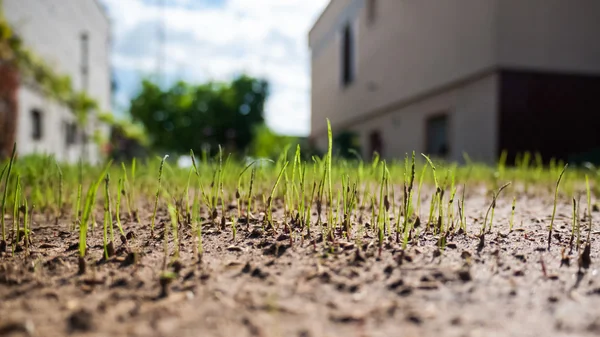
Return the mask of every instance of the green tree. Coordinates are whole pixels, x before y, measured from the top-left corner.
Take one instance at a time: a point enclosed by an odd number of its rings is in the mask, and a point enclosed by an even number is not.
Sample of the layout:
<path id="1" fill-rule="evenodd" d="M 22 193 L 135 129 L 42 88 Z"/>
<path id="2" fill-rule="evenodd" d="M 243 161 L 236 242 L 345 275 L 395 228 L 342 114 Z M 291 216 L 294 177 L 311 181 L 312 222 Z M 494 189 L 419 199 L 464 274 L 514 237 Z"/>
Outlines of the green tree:
<path id="1" fill-rule="evenodd" d="M 293 155 L 297 144 L 300 144 L 298 139 L 295 137 L 286 136 L 277 134 L 270 130 L 264 123 L 255 127 L 255 137 L 252 142 L 250 148 L 250 155 L 257 158 L 264 158 L 277 159 L 287 146 L 292 156 Z"/>
<path id="2" fill-rule="evenodd" d="M 148 134 L 150 148 L 156 150 L 166 150 L 181 154 L 188 153 L 191 148 L 198 153 L 208 146 L 212 154 L 216 153 L 219 145 L 232 152 L 244 153 L 255 136 L 256 127 L 264 122 L 263 114 L 265 102 L 269 93 L 269 84 L 264 80 L 241 75 L 228 82 L 210 82 L 198 85 L 194 85 L 181 81 L 166 89 L 161 88 L 153 82 L 145 80 L 138 95 L 132 99 L 130 111 L 133 119 L 143 124 Z"/>
<path id="3" fill-rule="evenodd" d="M 249 148 L 249 155 L 256 158 L 269 158 L 275 160 L 277 160 L 286 148 L 288 149 L 288 160 L 292 160 L 295 154 L 296 148 L 299 144 L 301 148 L 301 159 L 310 161 L 312 156 L 323 156 L 323 153 L 311 145 L 308 139 L 304 137 L 300 137 L 281 135 L 274 132 L 264 124 L 260 124 L 255 129 L 255 136 Z"/>

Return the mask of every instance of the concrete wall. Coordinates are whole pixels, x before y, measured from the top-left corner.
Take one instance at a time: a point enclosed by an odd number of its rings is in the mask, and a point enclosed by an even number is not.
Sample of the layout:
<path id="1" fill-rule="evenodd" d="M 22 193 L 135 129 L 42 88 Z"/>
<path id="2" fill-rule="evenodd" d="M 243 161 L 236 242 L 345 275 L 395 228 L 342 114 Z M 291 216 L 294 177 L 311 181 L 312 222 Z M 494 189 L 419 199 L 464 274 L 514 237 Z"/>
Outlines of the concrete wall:
<path id="1" fill-rule="evenodd" d="M 459 162 L 463 161 L 463 152 L 467 153 L 472 159 L 485 162 L 493 162 L 496 155 L 498 132 L 497 128 L 498 118 L 498 76 L 495 72 L 480 78 L 390 112 L 347 127 L 347 129 L 356 132 L 361 140 L 362 154 L 364 158 L 371 158 L 369 139 L 369 134 L 373 131 L 379 131 L 381 135 L 384 145 L 381 155 L 385 158 L 403 158 L 405 154 L 414 151 L 418 154 L 426 152 L 426 121 L 430 117 L 445 113 L 449 118 L 448 132 L 449 136 L 450 150 L 447 159 Z M 315 140 L 320 148 L 327 148 L 327 135 L 319 135 Z"/>
<path id="2" fill-rule="evenodd" d="M 3 8 L 7 19 L 17 33 L 24 41 L 26 46 L 56 69 L 59 74 L 70 75 L 75 90 L 82 90 L 85 86 L 81 71 L 82 59 L 81 34 L 87 32 L 89 41 L 88 45 L 89 65 L 87 87 L 88 94 L 97 100 L 102 111 L 110 110 L 111 86 L 109 55 L 110 49 L 110 25 L 107 17 L 95 0 L 69 0 L 55 1 L 33 0 L 3 0 Z M 56 154 L 58 159 L 74 161 L 81 152 L 81 136 L 76 145 L 67 148 L 64 124 L 75 120 L 72 112 L 47 99 L 32 85 L 23 80 L 19 92 L 19 113 L 17 129 L 17 141 L 21 153 L 36 151 L 43 151 Z M 32 123 L 30 118 L 32 109 L 38 109 L 43 113 L 44 137 L 39 143 L 30 138 Z M 87 152 L 91 161 L 96 162 L 99 157 L 99 150 L 92 140 L 93 131 L 98 127 L 104 134 L 109 130 L 95 122 L 95 116 L 90 116 L 89 135 Z"/>
<path id="3" fill-rule="evenodd" d="M 461 0 L 460 6 L 454 1 L 420 0 L 378 0 L 374 23 L 367 24 L 364 0 L 334 0 L 311 32 L 312 72 L 312 134 L 316 136 L 324 133 L 326 129 L 325 118 L 330 117 L 333 127 L 339 129 L 356 122 L 352 121 L 370 111 L 384 108 L 395 102 L 410 98 L 489 68 L 494 64 L 493 38 L 494 34 L 494 16 L 497 0 Z M 340 45 L 339 32 L 347 21 L 356 22 L 356 35 L 358 42 L 357 78 L 353 84 L 345 88 L 340 85 Z M 338 4 L 346 4 L 347 8 L 359 7 L 359 11 L 345 10 Z M 317 38 L 317 33 L 323 34 Z"/>
<path id="4" fill-rule="evenodd" d="M 498 2 L 497 29 L 496 63 L 503 68 L 542 71 L 591 74 L 600 74 L 600 0 L 572 0 L 568 1 L 558 0 L 504 0 Z"/>

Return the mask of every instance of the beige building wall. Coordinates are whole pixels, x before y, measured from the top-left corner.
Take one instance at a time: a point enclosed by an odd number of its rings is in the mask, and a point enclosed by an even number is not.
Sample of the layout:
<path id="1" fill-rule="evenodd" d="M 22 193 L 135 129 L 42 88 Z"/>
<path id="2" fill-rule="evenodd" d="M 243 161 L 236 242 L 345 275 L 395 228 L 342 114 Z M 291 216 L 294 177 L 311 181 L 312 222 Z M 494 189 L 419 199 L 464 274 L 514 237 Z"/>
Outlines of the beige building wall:
<path id="1" fill-rule="evenodd" d="M 364 152 L 369 150 L 368 137 L 371 130 L 380 129 L 383 137 L 385 157 L 403 157 L 407 151 L 425 151 L 424 124 L 427 116 L 447 110 L 450 117 L 450 159 L 461 160 L 463 150 L 476 160 L 491 161 L 497 156 L 498 130 L 498 74 L 502 67 L 563 71 L 600 72 L 600 43 L 593 43 L 600 40 L 600 1 L 592 0 L 565 1 L 561 0 L 378 0 L 373 23 L 368 20 L 365 0 L 333 0 L 308 35 L 312 55 L 311 136 L 319 146 L 326 145 L 326 117 L 331 120 L 334 132 L 349 129 L 360 132 Z M 341 33 L 345 22 L 351 22 L 356 38 L 356 73 L 354 82 L 346 88 L 341 85 Z"/>
<path id="2" fill-rule="evenodd" d="M 485 162 L 492 162 L 497 148 L 497 105 L 498 75 L 491 73 L 470 82 L 390 112 L 347 127 L 347 130 L 355 131 L 360 136 L 362 153 L 365 158 L 371 158 L 369 136 L 372 131 L 379 131 L 384 141 L 383 156 L 387 158 L 403 158 L 405 154 L 409 154 L 414 150 L 418 154 L 425 151 L 426 135 L 426 122 L 428 118 L 444 114 L 448 117 L 448 124 L 449 140 L 451 145 L 447 159 L 460 162 L 464 161 L 463 152 L 467 153 L 473 159 Z M 327 148 L 327 136 L 316 137 L 317 145 L 321 148 Z"/>
<path id="3" fill-rule="evenodd" d="M 374 23 L 368 24 L 363 0 L 334 0 L 323 16 L 317 23 L 310 37 L 312 49 L 312 96 L 313 118 L 311 122 L 313 135 L 323 134 L 326 130 L 325 117 L 330 117 L 333 126 L 340 127 L 368 111 L 384 108 L 393 103 L 404 100 L 485 70 L 493 64 L 493 17 L 496 0 L 460 0 L 471 10 L 465 11 L 453 1 L 418 0 L 379 0 Z M 357 69 L 355 82 L 344 89 L 340 82 L 340 57 L 341 39 L 340 32 L 346 20 L 354 22 L 357 45 Z M 343 7 L 335 4 L 360 7 L 347 20 L 334 18 L 338 16 L 344 16 Z M 324 35 L 317 36 L 317 31 Z"/>
<path id="4" fill-rule="evenodd" d="M 498 2 L 497 25 L 496 64 L 504 68 L 511 68 L 573 73 L 600 74 L 600 0 L 529 0 L 525 1 L 515 0 L 504 0 Z"/>

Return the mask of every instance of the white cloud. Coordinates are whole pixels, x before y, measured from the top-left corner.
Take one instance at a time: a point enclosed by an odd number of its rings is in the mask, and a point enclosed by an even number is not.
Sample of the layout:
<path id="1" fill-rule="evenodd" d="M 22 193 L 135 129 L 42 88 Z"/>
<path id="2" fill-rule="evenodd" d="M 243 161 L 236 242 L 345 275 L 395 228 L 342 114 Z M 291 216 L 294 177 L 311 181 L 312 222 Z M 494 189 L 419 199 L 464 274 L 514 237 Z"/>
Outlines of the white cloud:
<path id="1" fill-rule="evenodd" d="M 266 77 L 272 85 L 272 94 L 266 108 L 267 124 L 276 131 L 289 134 L 306 135 L 309 131 L 309 56 L 307 37 L 310 27 L 329 0 L 226 0 L 222 5 L 198 8 L 190 7 L 192 0 L 178 0 L 164 9 L 168 30 L 166 56 L 168 76 L 182 76 L 187 80 L 225 79 L 238 72 L 245 71 L 252 75 Z M 145 73 L 155 70 L 158 51 L 156 40 L 161 11 L 148 0 L 103 0 L 113 20 L 113 31 L 116 44 L 113 55 L 113 64 L 116 68 Z"/>

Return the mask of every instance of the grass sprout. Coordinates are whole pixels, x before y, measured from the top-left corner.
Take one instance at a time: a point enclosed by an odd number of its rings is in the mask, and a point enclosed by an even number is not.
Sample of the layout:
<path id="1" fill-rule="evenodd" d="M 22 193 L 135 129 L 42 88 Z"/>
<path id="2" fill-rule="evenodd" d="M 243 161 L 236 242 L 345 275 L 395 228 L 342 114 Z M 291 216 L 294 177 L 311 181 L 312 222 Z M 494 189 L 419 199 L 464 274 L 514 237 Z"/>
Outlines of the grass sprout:
<path id="1" fill-rule="evenodd" d="M 85 273 L 85 264 L 84 257 L 86 256 L 87 248 L 87 236 L 89 224 L 93 209 L 96 199 L 97 191 L 102 181 L 106 175 L 112 163 L 112 160 L 107 163 L 107 164 L 95 182 L 90 186 L 87 194 L 81 222 L 79 226 L 79 273 L 81 274 Z"/>
<path id="2" fill-rule="evenodd" d="M 484 218 L 483 226 L 480 234 L 484 234 L 487 223 L 488 216 L 491 210 L 490 224 L 489 222 L 488 232 L 491 232 L 493 225 L 493 220 L 497 199 L 502 191 L 506 188 L 512 183 L 508 182 L 500 187 L 497 192 L 493 192 L 492 199 L 492 200 Z"/>
<path id="3" fill-rule="evenodd" d="M 151 221 L 151 233 L 153 234 L 154 232 L 155 222 L 158 205 L 159 198 L 161 190 L 161 182 L 163 171 L 164 164 L 166 160 L 166 159 L 170 156 L 166 155 L 162 158 L 160 165 L 158 175 L 158 184 L 155 196 L 154 206 L 153 213 Z"/>
<path id="4" fill-rule="evenodd" d="M 558 199 L 558 195 L 560 183 L 563 176 L 567 168 L 568 164 L 565 164 L 565 165 L 560 173 L 556 182 L 556 184 L 554 192 L 554 199 L 553 208 L 550 225 L 549 227 L 548 242 L 548 250 L 550 250 L 552 237 L 554 220 L 555 219 L 556 209 Z"/>
<path id="5" fill-rule="evenodd" d="M 110 197 L 110 174 L 107 173 L 104 180 L 105 182 L 104 194 L 105 200 L 104 212 L 103 233 L 104 256 L 106 260 L 107 260 L 114 255 L 114 232 L 113 228 L 112 219 Z M 107 239 L 108 231 L 110 231 L 110 241 Z"/>
<path id="6" fill-rule="evenodd" d="M 4 187 L 5 185 L 2 201 L 0 218 L 2 241 L 0 245 L 0 252 L 6 249 L 6 238 L 5 219 L 5 215 L 6 203 L 8 192 L 8 188 L 12 171 L 13 165 L 15 161 L 16 153 L 16 147 L 17 149 L 16 142 L 13 146 L 11 157 L 6 172 L 6 177 Z"/>
<path id="7" fill-rule="evenodd" d="M 509 224 L 509 232 L 512 232 L 514 224 L 514 218 L 516 206 L 516 197 L 513 197 L 513 200 L 511 208 L 511 214 Z"/>
<path id="8" fill-rule="evenodd" d="M 590 241 L 592 229 L 593 222 L 592 221 L 592 213 L 591 196 L 591 192 L 590 188 L 588 175 L 586 173 L 585 177 L 586 191 L 587 206 L 587 210 L 588 214 L 587 213 L 588 227 L 588 233 L 586 242 L 589 243 Z"/>
<path id="9" fill-rule="evenodd" d="M 267 225 L 269 227 L 274 228 L 272 214 L 272 204 L 275 194 L 275 192 L 283 174 L 289 162 L 285 161 L 285 162 L 282 167 L 272 188 L 269 196 L 266 203 Z"/>

